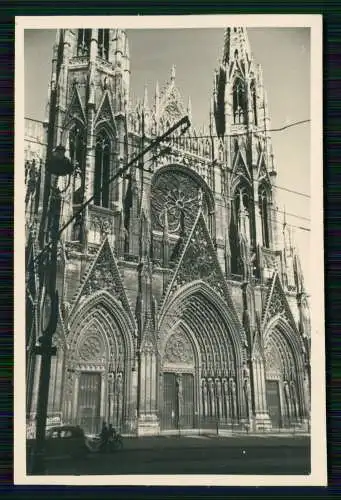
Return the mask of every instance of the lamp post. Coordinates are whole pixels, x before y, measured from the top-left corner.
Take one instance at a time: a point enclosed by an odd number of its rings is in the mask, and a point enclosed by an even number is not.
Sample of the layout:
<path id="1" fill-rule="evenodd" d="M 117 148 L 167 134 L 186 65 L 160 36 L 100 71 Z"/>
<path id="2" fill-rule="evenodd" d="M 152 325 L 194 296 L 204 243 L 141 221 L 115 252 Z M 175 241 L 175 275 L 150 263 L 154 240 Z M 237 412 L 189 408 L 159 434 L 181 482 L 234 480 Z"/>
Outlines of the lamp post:
<path id="1" fill-rule="evenodd" d="M 71 218 L 59 229 L 61 198 L 61 191 L 56 187 L 47 186 L 45 192 L 47 193 L 42 224 L 43 231 L 45 222 L 47 220 L 47 232 L 50 240 L 35 259 L 39 259 L 39 267 L 43 285 L 42 289 L 43 301 L 42 311 L 44 320 L 41 326 L 42 334 L 39 339 L 39 343 L 34 353 L 41 356 L 41 361 L 36 418 L 36 439 L 33 454 L 32 474 L 45 474 L 44 450 L 51 365 L 51 357 L 56 354 L 56 349 L 52 343 L 53 336 L 57 328 L 59 300 L 58 293 L 56 289 L 57 263 L 57 256 L 58 242 L 61 234 L 85 209 L 94 199 L 95 195 L 89 198 Z M 65 146 L 59 145 L 47 157 L 46 167 L 48 182 L 55 177 L 63 177 L 72 174 L 74 167 L 72 163 L 65 155 Z M 145 154 L 157 146 L 167 138 L 177 129 L 182 126 L 182 134 L 190 127 L 189 118 L 185 116 L 160 136 L 155 139 L 134 158 L 123 167 L 119 169 L 109 180 L 105 187 L 127 171 L 137 161 L 144 158 Z M 144 168 L 142 164 L 139 168 Z"/>

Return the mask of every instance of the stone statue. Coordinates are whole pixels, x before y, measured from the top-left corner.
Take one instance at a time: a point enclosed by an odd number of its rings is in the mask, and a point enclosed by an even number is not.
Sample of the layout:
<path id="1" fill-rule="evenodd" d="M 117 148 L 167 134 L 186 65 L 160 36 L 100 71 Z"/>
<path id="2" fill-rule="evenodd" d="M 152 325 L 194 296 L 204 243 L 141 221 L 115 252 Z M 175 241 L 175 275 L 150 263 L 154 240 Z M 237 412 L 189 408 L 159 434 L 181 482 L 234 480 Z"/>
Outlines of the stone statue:
<path id="1" fill-rule="evenodd" d="M 251 397 L 250 376 L 250 371 L 247 365 L 245 363 L 243 370 L 243 387 L 245 400 L 246 404 L 247 416 L 249 419 L 251 415 Z"/>
<path id="2" fill-rule="evenodd" d="M 227 418 L 229 415 L 229 407 L 230 409 L 229 400 L 229 387 L 228 380 L 225 378 L 223 378 L 222 383 L 223 395 L 224 403 L 223 401 L 224 411 L 223 409 L 225 418 Z"/>
<path id="3" fill-rule="evenodd" d="M 291 416 L 291 403 L 290 390 L 289 385 L 287 381 L 285 381 L 284 384 L 284 392 L 287 409 L 287 414 L 290 419 Z"/>
<path id="4" fill-rule="evenodd" d="M 207 410 L 207 382 L 205 378 L 203 378 L 201 382 L 202 393 L 203 407 L 203 415 L 206 416 L 207 416 L 208 411 Z"/>
<path id="5" fill-rule="evenodd" d="M 214 382 L 210 377 L 208 380 L 208 385 L 210 397 L 210 401 L 211 409 L 210 407 L 211 412 L 210 412 L 212 417 L 213 416 L 215 415 L 215 393 Z"/>
<path id="6" fill-rule="evenodd" d="M 217 407 L 219 411 L 219 417 L 223 416 L 222 415 L 222 389 L 221 382 L 219 378 L 218 377 L 215 381 L 216 395 L 217 403 Z"/>
<path id="7" fill-rule="evenodd" d="M 297 420 L 299 419 L 299 413 L 298 398 L 297 394 L 296 385 L 294 381 L 291 381 L 290 385 L 290 389 L 292 404 L 294 412 L 294 415 Z"/>
<path id="8" fill-rule="evenodd" d="M 231 403 L 230 406 L 232 420 L 236 418 L 237 410 L 236 389 L 236 383 L 234 379 L 232 378 L 230 378 L 229 383 L 230 395 L 230 399 Z"/>

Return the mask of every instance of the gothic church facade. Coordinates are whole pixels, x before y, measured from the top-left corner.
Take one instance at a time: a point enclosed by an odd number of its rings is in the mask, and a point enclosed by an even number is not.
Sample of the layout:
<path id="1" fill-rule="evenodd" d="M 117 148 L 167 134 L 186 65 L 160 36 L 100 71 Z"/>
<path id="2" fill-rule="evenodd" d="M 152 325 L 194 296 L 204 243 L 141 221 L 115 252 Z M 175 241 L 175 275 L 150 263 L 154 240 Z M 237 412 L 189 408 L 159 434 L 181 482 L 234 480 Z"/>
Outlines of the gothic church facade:
<path id="1" fill-rule="evenodd" d="M 134 103 L 130 96 L 130 56 L 126 31 L 118 29 L 59 29 L 54 49 L 46 119 L 44 123 L 26 119 L 25 155 L 26 203 L 26 419 L 35 419 L 41 358 L 33 351 L 40 338 L 43 319 L 41 277 L 35 263 L 48 239 L 48 192 L 58 187 L 62 197 L 60 221 L 61 228 L 92 195 L 94 200 L 60 235 L 57 268 L 57 283 L 60 299 L 58 325 L 54 340 L 57 355 L 52 358 L 48 412 L 50 417 L 58 415 L 63 422 L 80 424 L 88 432 L 96 432 L 104 419 L 127 433 L 147 434 L 204 428 L 251 428 L 256 431 L 306 426 L 310 413 L 310 331 L 308 303 L 299 260 L 287 224 L 280 225 L 276 201 L 276 168 L 271 142 L 269 113 L 261 68 L 253 60 L 245 27 L 225 29 L 223 57 L 215 74 L 207 127 L 202 130 L 188 129 L 183 135 L 179 129 L 135 163 L 131 159 L 184 116 L 191 118 L 191 103 L 184 105 L 173 68 L 168 83 Z M 74 174 L 61 181 L 45 173 L 46 154 L 61 143 L 74 166 Z M 117 170 L 132 162 L 126 173 L 110 183 Z"/>

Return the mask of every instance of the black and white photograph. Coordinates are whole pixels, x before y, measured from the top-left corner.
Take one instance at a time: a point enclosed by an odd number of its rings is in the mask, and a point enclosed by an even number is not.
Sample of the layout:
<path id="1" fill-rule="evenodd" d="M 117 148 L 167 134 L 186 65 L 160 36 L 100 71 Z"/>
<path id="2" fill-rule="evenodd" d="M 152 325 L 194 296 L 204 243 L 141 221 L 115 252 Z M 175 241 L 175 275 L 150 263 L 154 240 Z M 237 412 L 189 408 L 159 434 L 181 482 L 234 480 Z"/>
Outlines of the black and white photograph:
<path id="1" fill-rule="evenodd" d="M 122 17 L 28 17 L 16 19 L 15 274 L 16 278 L 15 363 L 15 475 L 17 483 L 28 484 L 84 484 L 127 484 L 326 485 L 323 228 L 322 77 L 322 16 L 232 16 Z"/>

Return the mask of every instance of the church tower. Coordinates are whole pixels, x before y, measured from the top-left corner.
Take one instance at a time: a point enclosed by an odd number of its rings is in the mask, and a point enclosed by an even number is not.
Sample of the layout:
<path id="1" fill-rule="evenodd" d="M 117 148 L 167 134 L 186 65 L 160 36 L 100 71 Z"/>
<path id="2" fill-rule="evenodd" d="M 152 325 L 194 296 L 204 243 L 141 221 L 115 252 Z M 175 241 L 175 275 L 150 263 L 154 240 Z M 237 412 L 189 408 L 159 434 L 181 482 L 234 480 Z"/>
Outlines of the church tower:
<path id="1" fill-rule="evenodd" d="M 241 260 L 246 252 L 254 256 L 252 274 L 260 276 L 260 269 L 259 248 L 275 249 L 277 244 L 275 179 L 276 175 L 270 133 L 270 120 L 266 92 L 264 88 L 262 72 L 260 65 L 256 65 L 251 54 L 246 28 L 226 28 L 225 33 L 223 54 L 220 66 L 216 74 L 214 90 L 214 104 L 216 132 L 229 153 L 228 175 L 229 193 L 229 226 L 231 254 L 230 267 L 231 273 L 236 275 L 245 273 Z"/>
<path id="2" fill-rule="evenodd" d="M 101 240 L 101 232 L 113 234 L 114 228 L 111 220 L 105 217 L 106 211 L 114 211 L 118 223 L 123 203 L 122 183 L 110 184 L 108 182 L 125 160 L 127 148 L 126 125 L 125 121 L 129 97 L 130 73 L 130 63 L 128 41 L 124 31 L 112 29 L 59 29 L 57 33 L 53 54 L 52 71 L 47 110 L 47 120 L 49 124 L 49 138 L 48 149 L 52 149 L 60 144 L 66 148 L 66 155 L 70 158 L 74 168 L 74 174 L 70 184 L 65 191 L 62 215 L 62 222 L 71 217 L 86 199 L 94 197 L 93 202 L 86 213 L 79 217 L 65 233 L 64 239 L 79 242 L 83 245 Z"/>

